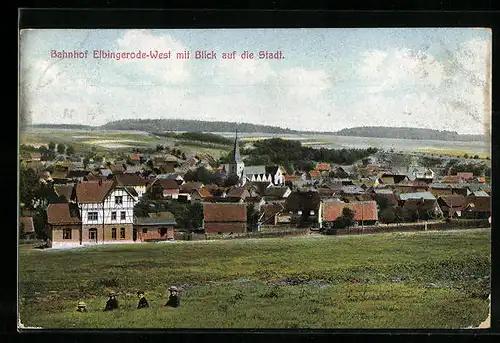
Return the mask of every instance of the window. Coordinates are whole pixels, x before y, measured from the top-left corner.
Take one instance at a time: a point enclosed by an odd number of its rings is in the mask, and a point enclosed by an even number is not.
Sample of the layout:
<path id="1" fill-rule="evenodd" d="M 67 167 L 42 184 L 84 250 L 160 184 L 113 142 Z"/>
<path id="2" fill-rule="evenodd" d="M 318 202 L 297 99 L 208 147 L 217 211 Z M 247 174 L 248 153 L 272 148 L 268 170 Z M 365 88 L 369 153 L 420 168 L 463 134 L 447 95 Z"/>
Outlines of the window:
<path id="1" fill-rule="evenodd" d="M 126 218 L 126 212 L 125 211 L 121 211 L 121 220 L 125 220 Z"/>
<path id="2" fill-rule="evenodd" d="M 112 228 L 112 239 L 115 240 L 117 239 L 117 230 L 116 228 Z"/>
<path id="3" fill-rule="evenodd" d="M 71 239 L 72 237 L 72 233 L 71 229 L 63 229 L 63 239 Z"/>
<path id="4" fill-rule="evenodd" d="M 98 220 L 98 212 L 88 212 L 88 220 L 90 221 L 94 221 Z"/>
<path id="5" fill-rule="evenodd" d="M 121 228 L 120 231 L 120 239 L 125 239 L 125 228 Z"/>
<path id="6" fill-rule="evenodd" d="M 121 205 L 122 203 L 123 205 L 123 196 L 115 196 L 115 204 Z"/>
<path id="7" fill-rule="evenodd" d="M 315 214 L 314 210 L 310 210 L 310 215 L 314 215 Z"/>
<path id="8" fill-rule="evenodd" d="M 117 218 L 117 213 L 115 212 L 111 212 L 111 220 L 116 220 Z"/>
<path id="9" fill-rule="evenodd" d="M 148 231 L 148 229 L 147 228 L 143 228 L 142 231 L 142 233 L 147 233 Z"/>

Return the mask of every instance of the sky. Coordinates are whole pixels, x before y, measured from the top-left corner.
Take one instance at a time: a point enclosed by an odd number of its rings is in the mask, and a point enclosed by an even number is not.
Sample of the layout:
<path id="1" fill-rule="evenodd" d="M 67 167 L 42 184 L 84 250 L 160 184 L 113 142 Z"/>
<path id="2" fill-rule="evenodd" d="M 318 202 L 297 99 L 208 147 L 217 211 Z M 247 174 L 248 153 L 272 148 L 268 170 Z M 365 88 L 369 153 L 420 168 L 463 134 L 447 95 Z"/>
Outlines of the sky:
<path id="1" fill-rule="evenodd" d="M 383 29 L 355 28 L 331 29 L 250 29 L 108 30 L 22 30 L 20 37 L 20 113 L 29 117 L 31 123 L 102 125 L 110 121 L 124 119 L 157 119 L 162 118 L 241 122 L 310 131 L 334 131 L 359 126 L 415 127 L 454 131 L 466 134 L 481 134 L 489 130 L 491 111 L 491 30 L 478 28 L 389 28 Z M 171 59 L 100 59 L 93 56 L 94 51 L 129 52 L 171 51 Z M 217 59 L 176 59 L 176 53 L 188 50 L 192 54 L 198 50 L 216 51 Z M 257 55 L 259 51 L 282 52 L 284 59 L 241 59 L 241 53 L 246 50 Z M 53 58 L 52 51 L 88 51 L 87 59 Z M 222 59 L 222 53 L 236 51 L 236 59 Z"/>

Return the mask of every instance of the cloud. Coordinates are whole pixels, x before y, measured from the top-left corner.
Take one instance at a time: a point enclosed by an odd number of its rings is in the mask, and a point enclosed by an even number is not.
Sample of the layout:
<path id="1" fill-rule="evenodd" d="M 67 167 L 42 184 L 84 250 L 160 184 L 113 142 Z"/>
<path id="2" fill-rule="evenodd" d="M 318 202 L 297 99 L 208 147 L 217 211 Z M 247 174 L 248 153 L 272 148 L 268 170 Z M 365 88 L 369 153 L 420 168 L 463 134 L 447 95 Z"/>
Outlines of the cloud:
<path id="1" fill-rule="evenodd" d="M 374 50 L 363 52 L 362 55 L 363 60 L 358 71 L 358 76 L 361 82 L 365 82 L 368 86 L 368 91 L 374 93 L 394 89 L 401 85 L 413 87 L 423 86 L 432 87 L 439 87 L 443 79 L 443 68 L 436 58 L 431 55 L 420 50 L 416 51 L 408 48 L 401 48 L 388 51 Z"/>
<path id="2" fill-rule="evenodd" d="M 117 47 L 119 52 L 141 52 L 149 53 L 157 51 L 166 53 L 171 51 L 171 59 L 123 59 L 115 62 L 120 68 L 126 68 L 126 72 L 130 72 L 131 66 L 150 77 L 164 81 L 174 83 L 184 83 L 190 79 L 190 74 L 187 67 L 188 60 L 180 59 L 175 58 L 176 53 L 185 51 L 186 47 L 181 43 L 175 40 L 170 35 L 154 36 L 150 30 L 140 29 L 142 30 L 127 30 L 117 42 Z"/>

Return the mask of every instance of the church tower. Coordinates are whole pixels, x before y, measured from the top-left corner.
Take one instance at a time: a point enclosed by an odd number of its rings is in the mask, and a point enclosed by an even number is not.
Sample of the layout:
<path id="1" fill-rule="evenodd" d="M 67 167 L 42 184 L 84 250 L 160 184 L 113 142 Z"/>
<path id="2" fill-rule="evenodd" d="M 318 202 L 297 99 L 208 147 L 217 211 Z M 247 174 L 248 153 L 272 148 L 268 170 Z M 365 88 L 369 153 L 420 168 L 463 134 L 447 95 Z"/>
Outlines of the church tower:
<path id="1" fill-rule="evenodd" d="M 237 129 L 235 138 L 233 152 L 232 150 L 231 160 L 228 167 L 228 176 L 235 175 L 239 177 L 239 183 L 243 185 L 245 183 L 246 179 L 245 175 L 244 174 L 244 163 L 240 155 L 238 138 L 237 133 Z"/>

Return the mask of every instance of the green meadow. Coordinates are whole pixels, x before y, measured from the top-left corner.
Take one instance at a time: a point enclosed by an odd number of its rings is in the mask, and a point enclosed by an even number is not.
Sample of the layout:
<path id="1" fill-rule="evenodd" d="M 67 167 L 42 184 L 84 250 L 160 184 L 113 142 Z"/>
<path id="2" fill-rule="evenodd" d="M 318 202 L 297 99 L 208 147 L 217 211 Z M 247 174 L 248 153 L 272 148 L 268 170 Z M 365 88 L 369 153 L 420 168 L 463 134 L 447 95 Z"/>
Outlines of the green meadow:
<path id="1" fill-rule="evenodd" d="M 65 250 L 42 250 L 30 245 L 21 245 L 19 249 L 19 272 L 20 318 L 23 326 L 49 328 L 464 328 L 477 325 L 487 317 L 491 259 L 490 255 L 491 235 L 488 229 L 455 231 L 395 233 L 355 236 L 311 236 L 259 239 L 248 239 L 96 246 Z M 172 285 L 180 287 L 181 307 L 176 309 L 164 307 L 168 295 L 167 288 Z M 103 312 L 109 290 L 117 291 L 120 309 L 112 312 Z M 144 290 L 150 305 L 148 309 L 135 310 L 138 290 Z M 81 296 L 87 302 L 88 313 L 78 313 L 75 308 Z"/>

